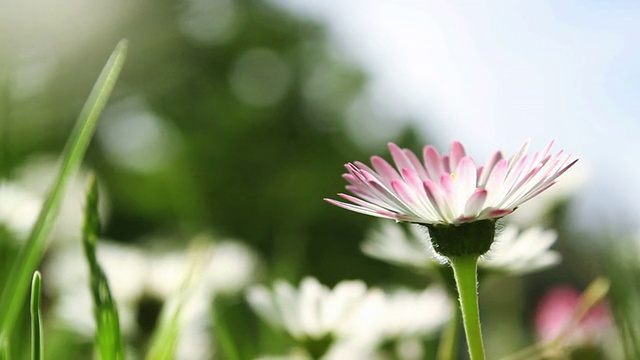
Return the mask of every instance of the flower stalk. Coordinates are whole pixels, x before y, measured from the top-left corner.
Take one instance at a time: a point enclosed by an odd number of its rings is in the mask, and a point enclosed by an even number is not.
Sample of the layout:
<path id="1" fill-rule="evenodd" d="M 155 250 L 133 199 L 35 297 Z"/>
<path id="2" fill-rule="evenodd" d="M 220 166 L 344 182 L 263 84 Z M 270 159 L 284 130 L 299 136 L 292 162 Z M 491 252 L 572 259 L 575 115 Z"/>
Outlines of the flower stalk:
<path id="1" fill-rule="evenodd" d="M 450 262 L 453 270 L 456 281 L 466 338 L 469 352 L 471 360 L 484 360 L 485 356 L 481 330 L 478 304 L 477 275 L 477 255 L 465 255 L 450 258 Z"/>
<path id="2" fill-rule="evenodd" d="M 460 334 L 460 329 L 459 325 L 460 317 L 459 312 L 454 311 L 451 318 L 448 323 L 440 340 L 438 347 L 436 358 L 438 360 L 452 360 L 457 358 L 458 341 Z"/>

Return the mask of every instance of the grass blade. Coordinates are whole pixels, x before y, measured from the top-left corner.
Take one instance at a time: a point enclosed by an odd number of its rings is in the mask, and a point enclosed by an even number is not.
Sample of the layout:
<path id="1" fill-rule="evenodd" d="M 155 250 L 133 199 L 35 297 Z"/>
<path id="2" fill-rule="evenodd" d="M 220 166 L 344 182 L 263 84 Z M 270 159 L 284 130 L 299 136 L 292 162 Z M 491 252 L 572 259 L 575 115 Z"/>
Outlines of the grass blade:
<path id="1" fill-rule="evenodd" d="M 221 353 L 225 355 L 224 359 L 231 360 L 239 360 L 240 356 L 227 325 L 227 320 L 221 314 L 223 309 L 219 306 L 215 306 L 213 314 L 214 318 L 214 329 L 216 337 L 217 342 L 221 349 Z"/>
<path id="2" fill-rule="evenodd" d="M 147 360 L 172 360 L 176 358 L 176 352 L 177 344 L 180 333 L 182 311 L 194 293 L 197 285 L 202 278 L 206 266 L 211 256 L 211 254 L 204 245 L 196 241 L 190 252 L 192 256 L 188 273 L 183 281 L 181 289 L 167 301 L 162 311 L 159 323 L 152 337 L 150 348 L 145 358 Z"/>
<path id="3" fill-rule="evenodd" d="M 107 278 L 97 260 L 96 253 L 96 245 L 100 228 L 100 222 L 98 212 L 98 205 L 99 197 L 97 183 L 95 176 L 91 176 L 89 187 L 87 195 L 85 214 L 85 220 L 83 232 L 83 245 L 90 272 L 90 284 L 94 305 L 94 313 L 97 326 L 96 340 L 98 345 L 99 358 L 104 359 L 124 359 L 124 348 L 119 325 L 119 319 L 116 304 L 111 294 Z"/>
<path id="4" fill-rule="evenodd" d="M 57 176 L 43 205 L 42 209 L 25 245 L 19 253 L 13 265 L 7 282 L 3 289 L 0 298 L 0 344 L 4 343 L 8 337 L 21 311 L 27 295 L 29 280 L 41 259 L 46 248 L 46 240 L 57 216 L 65 188 L 79 166 L 95 129 L 98 118 L 104 108 L 122 67 L 126 55 L 127 42 L 123 40 L 119 43 L 102 71 L 83 108 L 61 155 L 61 165 Z"/>
<path id="5" fill-rule="evenodd" d="M 10 360 L 14 358 L 11 355 L 11 348 L 9 343 L 7 342 L 9 341 L 6 341 L 2 344 L 0 344 L 1 348 L 2 348 L 1 353 L 2 357 L 0 357 L 0 359 L 5 360 Z"/>
<path id="6" fill-rule="evenodd" d="M 31 299 L 30 303 L 31 317 L 31 360 L 43 360 L 42 326 L 40 301 L 41 303 L 41 274 L 36 270 L 33 275 L 31 291 Z"/>

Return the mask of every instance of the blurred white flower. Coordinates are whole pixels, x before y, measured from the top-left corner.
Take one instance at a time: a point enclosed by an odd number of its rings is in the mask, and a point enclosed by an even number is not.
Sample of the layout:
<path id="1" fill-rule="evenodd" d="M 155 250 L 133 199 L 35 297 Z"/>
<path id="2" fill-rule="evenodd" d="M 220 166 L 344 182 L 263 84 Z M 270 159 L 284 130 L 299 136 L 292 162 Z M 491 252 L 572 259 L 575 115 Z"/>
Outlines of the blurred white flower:
<path id="1" fill-rule="evenodd" d="M 490 251 L 480 259 L 478 266 L 486 270 L 511 274 L 523 274 L 542 270 L 558 264 L 561 260 L 561 255 L 556 251 L 550 249 L 557 239 L 557 233 L 552 230 L 546 230 L 540 227 L 532 227 L 520 232 L 516 225 L 507 225 L 497 236 Z"/>
<path id="2" fill-rule="evenodd" d="M 407 339 L 423 338 L 437 333 L 450 318 L 453 310 L 449 296 L 443 288 L 432 286 L 421 292 L 405 289 L 400 289 L 391 293 L 386 293 L 379 289 L 371 289 L 363 302 L 353 316 L 346 321 L 351 341 L 358 343 L 366 343 L 374 345 L 396 340 Z"/>
<path id="3" fill-rule="evenodd" d="M 95 329 L 95 323 L 93 315 L 93 305 L 89 286 L 88 267 L 81 243 L 77 242 L 57 251 L 52 251 L 49 255 L 43 269 L 43 285 L 47 293 L 56 295 L 53 306 L 53 315 L 70 328 L 75 329 L 78 333 L 92 335 Z M 107 276 L 112 294 L 116 301 L 119 314 L 121 328 L 124 334 L 130 335 L 137 331 L 135 323 L 135 313 L 137 301 L 142 297 L 144 290 L 144 283 L 147 269 L 145 256 L 136 248 L 102 240 L 98 245 L 97 256 Z"/>
<path id="4" fill-rule="evenodd" d="M 367 292 L 367 287 L 362 281 L 354 280 L 341 282 L 331 289 L 319 283 L 316 279 L 308 277 L 301 282 L 299 290 L 283 280 L 276 281 L 272 292 L 260 284 L 247 289 L 247 299 L 250 305 L 257 313 L 261 317 L 276 328 L 282 329 L 298 341 L 319 340 L 329 337 L 339 337 L 344 334 L 345 319 L 353 313 L 361 304 Z"/>
<path id="5" fill-rule="evenodd" d="M 494 273 L 521 274 L 542 270 L 560 262 L 561 258 L 559 253 L 550 249 L 557 239 L 557 233 L 552 230 L 546 230 L 539 227 L 533 227 L 521 232 L 515 225 L 506 225 L 503 230 L 498 232 L 489 252 L 479 260 L 478 267 L 482 270 Z M 408 266 L 418 270 L 433 271 L 445 261 L 435 252 L 429 243 L 428 233 L 417 226 L 413 225 L 407 233 L 401 225 L 388 222 L 381 222 L 377 228 L 370 232 L 366 240 L 362 243 L 361 248 L 364 253 L 380 260 L 402 266 Z"/>
<path id="6" fill-rule="evenodd" d="M 11 230 L 16 231 L 16 234 L 23 238 L 28 234 L 36 220 L 40 210 L 58 172 L 59 163 L 56 157 L 43 155 L 28 160 L 23 166 L 16 170 L 16 175 L 3 191 L 3 185 L 0 185 L 0 222 L 5 222 Z M 84 219 L 84 207 L 89 173 L 81 168 L 67 186 L 58 217 L 52 230 L 51 237 L 57 241 L 52 241 L 53 246 L 78 242 L 80 238 Z M 104 219 L 108 213 L 108 203 L 107 196 L 102 196 L 99 211 Z M 101 194 L 106 194 L 105 190 L 101 188 Z"/>
<path id="7" fill-rule="evenodd" d="M 203 354 L 211 353 L 213 347 L 210 310 L 213 299 L 216 295 L 230 295 L 239 292 L 253 280 L 259 262 L 256 254 L 248 246 L 236 241 L 227 240 L 211 244 L 206 244 L 197 249 L 199 259 L 204 262 L 197 275 L 197 280 L 183 308 L 180 319 L 181 331 L 177 346 L 177 357 L 181 359 L 201 359 Z M 118 306 L 122 331 L 127 335 L 135 334 L 138 330 L 135 320 L 138 306 L 143 297 L 148 296 L 164 302 L 181 290 L 192 266 L 189 252 L 144 252 L 138 247 L 123 245 L 107 241 L 99 241 L 97 249 L 98 260 L 106 273 L 114 297 Z M 71 329 L 83 334 L 93 334 L 95 329 L 88 275 L 88 268 L 80 242 L 76 245 L 68 246 L 52 252 L 48 258 L 43 272 L 47 277 L 44 285 L 48 293 L 55 295 L 53 309 L 54 315 Z M 226 278 L 220 279 L 226 273 Z"/>
<path id="8" fill-rule="evenodd" d="M 10 182 L 0 183 L 0 225 L 4 226 L 18 238 L 23 240 L 27 236 L 36 220 L 42 205 L 42 199 L 22 187 L 18 184 Z"/>
<path id="9" fill-rule="evenodd" d="M 370 230 L 365 241 L 361 245 L 361 250 L 367 255 L 374 258 L 400 266 L 407 266 L 418 269 L 429 268 L 434 268 L 442 264 L 434 251 L 431 246 L 426 228 L 422 228 L 417 226 L 409 226 L 410 235 L 406 233 L 404 227 L 401 225 L 385 221 L 380 221 L 374 229 Z"/>
<path id="10" fill-rule="evenodd" d="M 364 283 L 358 280 L 342 281 L 331 289 L 319 283 L 315 278 L 306 277 L 297 289 L 288 283 L 280 280 L 275 283 L 272 291 L 263 286 L 252 286 L 247 292 L 247 300 L 257 314 L 275 328 L 283 330 L 297 341 L 299 346 L 316 346 L 321 343 L 324 347 L 316 357 L 322 355 L 322 359 L 377 359 L 376 349 L 382 344 L 388 341 L 403 341 L 433 335 L 449 320 L 452 313 L 451 303 L 444 289 L 433 287 L 421 292 L 401 290 L 388 294 L 379 289 L 368 289 Z M 421 350 L 409 349 L 415 353 Z"/>

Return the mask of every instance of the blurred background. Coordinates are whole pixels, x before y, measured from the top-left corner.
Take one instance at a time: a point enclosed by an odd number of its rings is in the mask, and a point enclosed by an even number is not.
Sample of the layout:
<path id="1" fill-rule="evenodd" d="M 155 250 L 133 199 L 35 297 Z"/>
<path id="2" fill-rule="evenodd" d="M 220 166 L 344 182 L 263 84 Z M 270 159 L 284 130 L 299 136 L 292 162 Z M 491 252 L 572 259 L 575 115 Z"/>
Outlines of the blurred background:
<path id="1" fill-rule="evenodd" d="M 509 300 L 520 304 L 507 326 L 493 328 L 503 336 L 511 325 L 519 327 L 512 343 L 492 345 L 491 327 L 502 314 L 486 312 L 490 351 L 502 355 L 532 343 L 532 312 L 545 290 L 559 284 L 570 284 L 581 290 L 596 276 L 613 272 L 605 266 L 612 239 L 633 239 L 637 235 L 640 189 L 633 179 L 640 178 L 640 168 L 634 164 L 640 149 L 640 97 L 639 4 L 625 1 L 540 1 L 482 4 L 460 1 L 387 1 L 205 0 L 112 2 L 71 0 L 33 3 L 6 2 L 0 5 L 0 226 L 3 235 L 1 268 L 4 274 L 36 214 L 44 192 L 54 175 L 55 161 L 92 86 L 118 40 L 129 39 L 127 62 L 88 152 L 83 172 L 73 187 L 44 262 L 51 263 L 79 239 L 85 172 L 95 171 L 104 193 L 104 237 L 113 244 L 147 254 L 184 250 L 192 239 L 204 236 L 208 242 L 243 245 L 252 263 L 248 282 L 266 282 L 280 277 L 295 283 L 308 274 L 331 286 L 343 279 L 363 279 L 368 285 L 423 287 L 428 281 L 415 273 L 364 256 L 359 245 L 376 219 L 338 209 L 321 200 L 344 190 L 343 164 L 377 154 L 389 159 L 386 144 L 390 141 L 418 152 L 426 143 L 446 152 L 451 140 L 461 140 L 478 163 L 499 148 L 509 154 L 528 138 L 538 150 L 555 138 L 557 148 L 574 153 L 581 161 L 567 176 L 567 185 L 537 204 L 526 204 L 512 220 L 522 226 L 543 225 L 559 231 L 558 249 L 565 259 L 558 267 L 525 277 L 489 283 L 483 305 L 488 308 Z M 286 347 L 286 340 L 276 334 L 256 335 L 265 332 L 237 294 L 223 301 L 234 336 L 256 340 L 253 351 L 276 352 Z M 76 328 L 52 316 L 50 357 L 85 358 L 90 352 L 91 334 L 78 337 Z M 136 329 L 132 348 L 143 349 L 164 300 L 151 290 L 135 298 L 131 321 Z M 55 286 L 46 292 L 53 314 L 58 295 Z M 489 287 L 510 289 L 510 299 L 501 298 Z M 60 273 L 42 274 L 45 284 Z"/>

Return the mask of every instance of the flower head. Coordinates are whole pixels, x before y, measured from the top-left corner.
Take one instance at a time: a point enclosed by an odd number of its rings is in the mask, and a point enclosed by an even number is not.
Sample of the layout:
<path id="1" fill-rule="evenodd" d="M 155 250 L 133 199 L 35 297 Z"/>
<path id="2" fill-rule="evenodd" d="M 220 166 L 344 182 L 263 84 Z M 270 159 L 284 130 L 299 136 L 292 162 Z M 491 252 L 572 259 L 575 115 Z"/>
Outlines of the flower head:
<path id="1" fill-rule="evenodd" d="M 423 162 L 409 149 L 403 149 L 392 143 L 388 144 L 396 168 L 377 155 L 370 159 L 373 169 L 361 162 L 346 163 L 347 172 L 344 177 L 350 184 L 345 188 L 355 195 L 338 194 L 353 204 L 329 199 L 324 200 L 343 208 L 368 215 L 400 221 L 424 224 L 458 224 L 482 220 L 497 219 L 512 212 L 520 205 L 552 186 L 558 177 L 578 160 L 571 161 L 571 154 L 564 154 L 561 150 L 553 156 L 550 152 L 553 141 L 541 151 L 528 156 L 528 140 L 510 158 L 505 159 L 500 151 L 495 152 L 483 166 L 477 166 L 471 157 L 467 156 L 461 142 L 452 142 L 450 154 L 441 154 L 432 146 L 425 146 L 423 150 Z"/>

